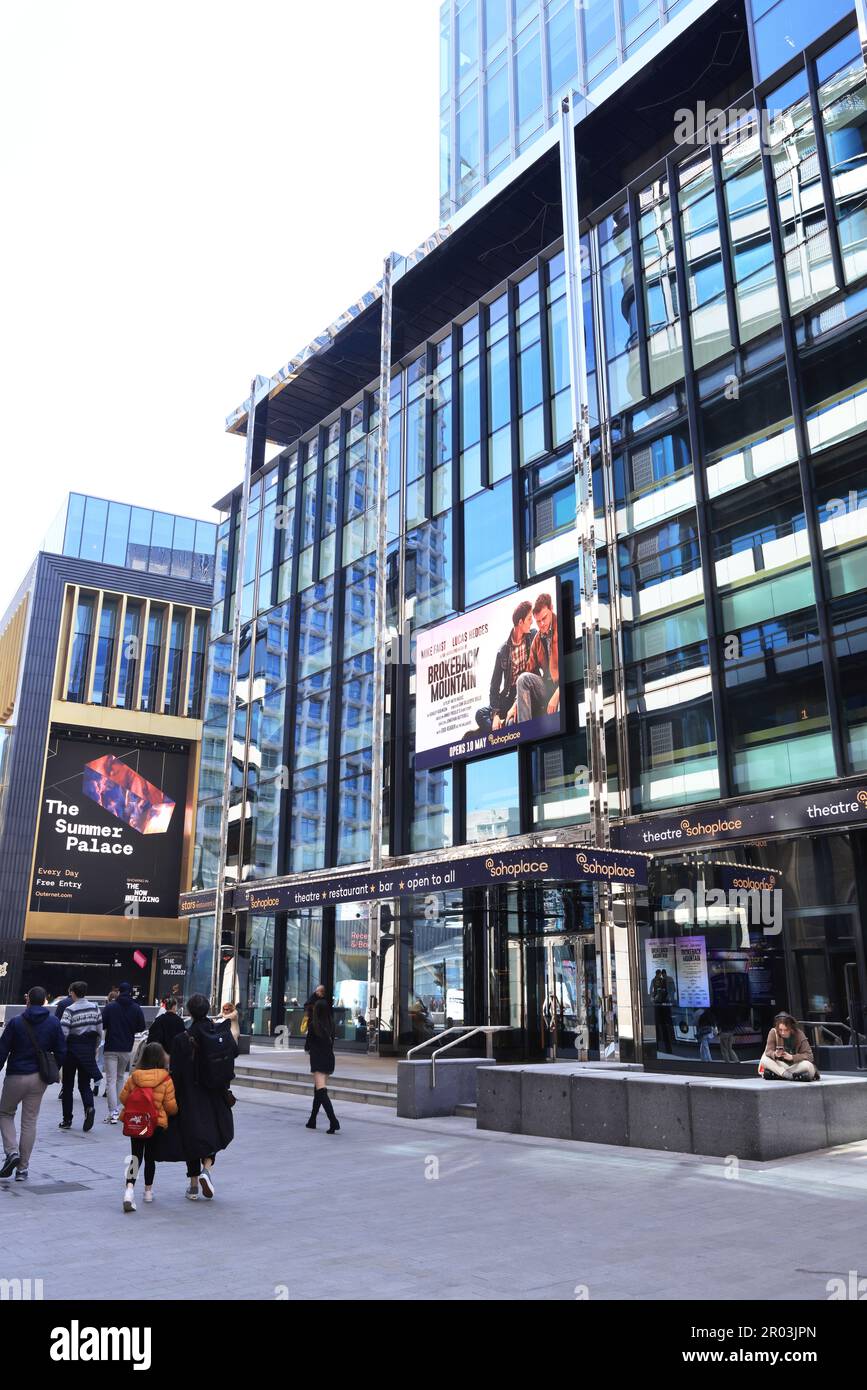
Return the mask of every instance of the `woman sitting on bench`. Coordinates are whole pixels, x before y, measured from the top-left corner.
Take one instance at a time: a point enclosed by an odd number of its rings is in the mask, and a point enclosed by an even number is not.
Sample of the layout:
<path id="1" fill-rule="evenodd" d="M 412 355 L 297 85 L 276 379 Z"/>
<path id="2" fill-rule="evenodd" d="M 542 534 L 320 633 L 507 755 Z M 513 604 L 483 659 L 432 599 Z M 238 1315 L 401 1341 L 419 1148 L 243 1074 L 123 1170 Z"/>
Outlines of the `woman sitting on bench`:
<path id="1" fill-rule="evenodd" d="M 779 1013 L 774 1020 L 774 1024 L 769 1033 L 760 1067 L 764 1069 L 765 1080 L 775 1077 L 787 1080 L 810 1081 L 819 1079 L 819 1073 L 815 1065 L 812 1049 L 806 1035 L 799 1027 L 796 1020 L 788 1013 Z"/>

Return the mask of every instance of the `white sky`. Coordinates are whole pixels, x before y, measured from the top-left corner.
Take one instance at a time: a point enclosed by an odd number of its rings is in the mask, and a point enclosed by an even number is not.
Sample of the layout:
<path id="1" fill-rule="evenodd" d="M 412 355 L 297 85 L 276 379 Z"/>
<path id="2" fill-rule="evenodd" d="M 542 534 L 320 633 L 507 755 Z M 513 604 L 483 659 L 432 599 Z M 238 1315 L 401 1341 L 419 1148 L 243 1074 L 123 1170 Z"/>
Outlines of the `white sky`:
<path id="1" fill-rule="evenodd" d="M 246 397 L 253 374 L 270 375 L 380 278 L 386 253 L 408 251 L 438 226 L 438 0 L 151 0 L 146 6 L 125 0 L 8 0 L 0 8 L 0 267 L 0 393 L 4 519 L 0 557 L 0 613 L 7 605 L 70 489 L 201 517 L 242 475 L 243 441 L 224 435 L 224 418 Z"/>

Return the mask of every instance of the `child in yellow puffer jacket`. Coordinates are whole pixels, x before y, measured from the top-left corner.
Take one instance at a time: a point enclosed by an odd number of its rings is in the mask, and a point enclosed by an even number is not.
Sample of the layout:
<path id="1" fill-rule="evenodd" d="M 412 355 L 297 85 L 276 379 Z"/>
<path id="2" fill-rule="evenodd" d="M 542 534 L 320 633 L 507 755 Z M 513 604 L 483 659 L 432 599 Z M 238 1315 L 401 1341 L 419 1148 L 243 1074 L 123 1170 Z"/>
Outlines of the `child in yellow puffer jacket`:
<path id="1" fill-rule="evenodd" d="M 143 1051 L 139 1066 L 128 1077 L 119 1098 L 120 1105 L 125 1107 L 127 1101 L 134 1091 L 141 1089 L 151 1093 L 156 1114 L 156 1131 L 151 1138 L 130 1137 L 131 1153 L 126 1167 L 123 1209 L 127 1212 L 135 1211 L 134 1186 L 139 1168 L 144 1161 L 144 1202 L 153 1202 L 153 1187 L 156 1165 L 156 1143 L 158 1130 L 167 1130 L 169 1118 L 179 1113 L 173 1082 L 168 1070 L 168 1057 L 159 1043 L 149 1043 Z M 123 1109 L 119 1118 L 123 1122 L 125 1113 Z"/>

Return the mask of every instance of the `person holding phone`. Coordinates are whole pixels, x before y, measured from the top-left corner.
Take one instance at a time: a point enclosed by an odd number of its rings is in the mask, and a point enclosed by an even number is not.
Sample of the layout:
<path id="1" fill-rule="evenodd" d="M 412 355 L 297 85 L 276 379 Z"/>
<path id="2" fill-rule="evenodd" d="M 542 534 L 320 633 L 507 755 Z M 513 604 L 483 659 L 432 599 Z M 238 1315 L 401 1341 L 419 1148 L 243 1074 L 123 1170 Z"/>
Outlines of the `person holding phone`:
<path id="1" fill-rule="evenodd" d="M 782 1012 L 774 1018 L 774 1025 L 769 1032 L 764 1053 L 759 1064 L 765 1078 L 776 1077 L 787 1080 L 810 1081 L 819 1079 L 819 1073 L 815 1064 L 813 1052 L 805 1033 L 800 1029 L 796 1020 L 789 1014 Z"/>

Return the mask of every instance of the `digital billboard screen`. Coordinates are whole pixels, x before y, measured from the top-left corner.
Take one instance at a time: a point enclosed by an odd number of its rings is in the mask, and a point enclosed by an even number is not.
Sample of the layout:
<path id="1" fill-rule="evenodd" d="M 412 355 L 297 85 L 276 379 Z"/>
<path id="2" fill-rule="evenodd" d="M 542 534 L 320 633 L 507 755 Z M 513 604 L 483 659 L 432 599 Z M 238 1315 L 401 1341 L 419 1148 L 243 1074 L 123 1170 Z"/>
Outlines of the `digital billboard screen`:
<path id="1" fill-rule="evenodd" d="M 134 746 L 136 741 L 84 740 L 52 734 L 49 742 L 30 905 L 32 911 L 147 917 L 177 917 L 188 776 L 188 754 Z"/>
<path id="2" fill-rule="evenodd" d="M 563 732 L 564 722 L 560 684 L 563 657 L 560 628 L 560 593 L 557 581 L 547 580 L 416 635 L 416 769 L 424 769 L 487 753 L 506 751 L 522 743 Z"/>

